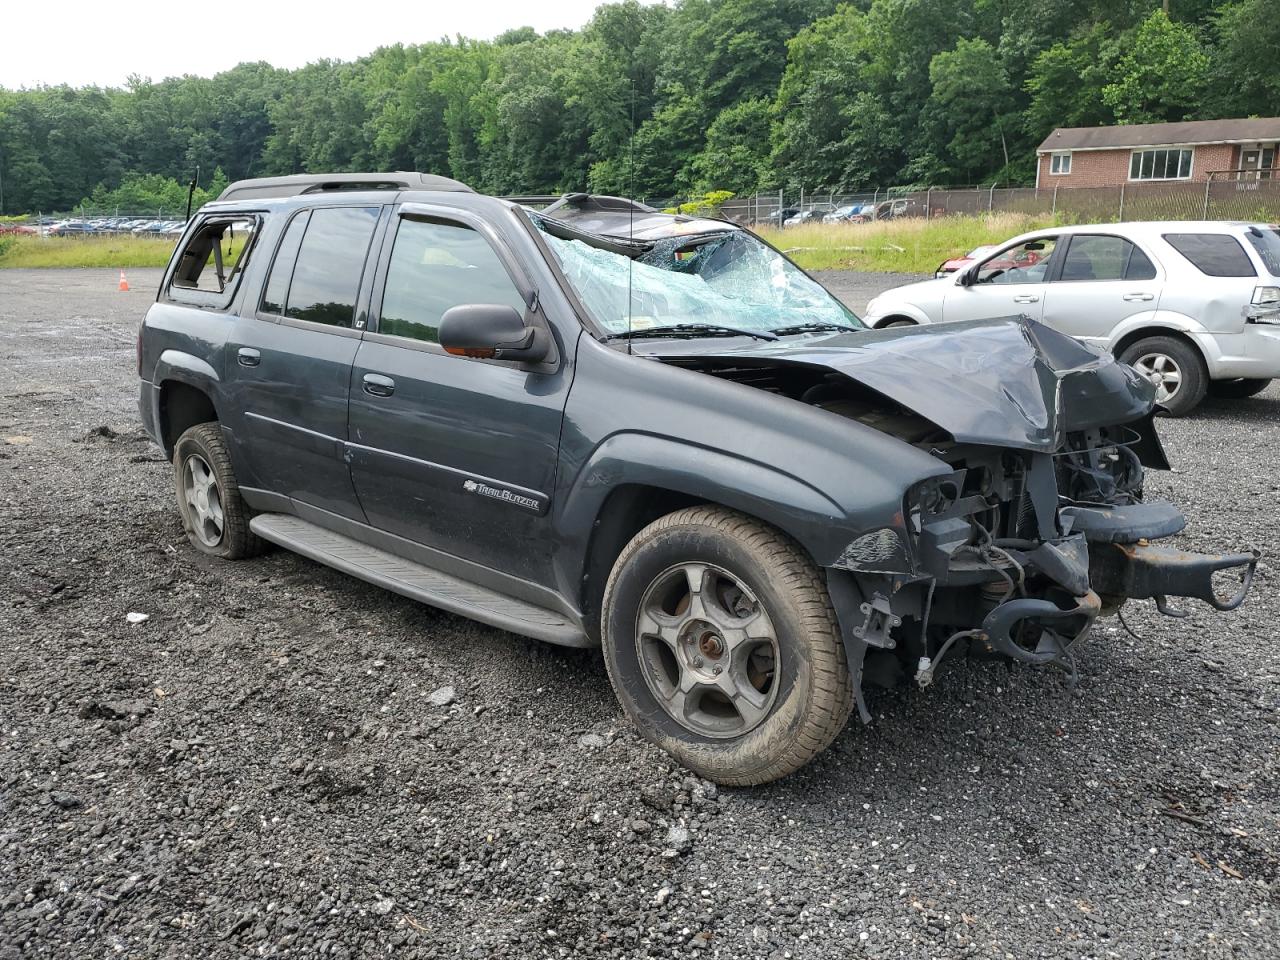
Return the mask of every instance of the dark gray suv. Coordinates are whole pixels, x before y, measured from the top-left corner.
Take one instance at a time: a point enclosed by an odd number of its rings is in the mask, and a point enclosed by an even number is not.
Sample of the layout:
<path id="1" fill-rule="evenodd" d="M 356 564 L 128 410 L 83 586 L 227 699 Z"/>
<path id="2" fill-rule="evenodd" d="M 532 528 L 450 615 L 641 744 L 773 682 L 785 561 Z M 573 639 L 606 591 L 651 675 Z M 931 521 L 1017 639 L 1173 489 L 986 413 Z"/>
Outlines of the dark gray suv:
<path id="1" fill-rule="evenodd" d="M 409 597 L 533 638 L 575 646 L 601 646 L 620 703 L 643 734 L 702 775 L 726 784 L 762 783 L 792 771 L 829 745 L 855 707 L 867 721 L 863 684 L 930 683 L 936 670 L 966 656 L 1074 668 L 1073 650 L 1097 618 L 1132 598 L 1196 597 L 1223 610 L 1243 602 L 1258 555 L 1187 555 L 1150 544 L 1183 528 L 1175 506 L 1142 500 L 1143 469 L 1168 467 L 1153 425 L 1153 387 L 1127 366 L 1025 318 L 984 319 L 932 328 L 871 331 L 815 281 L 751 233 L 725 221 L 669 216 L 619 198 L 569 195 L 536 209 L 426 174 L 298 176 L 235 183 L 188 224 L 138 337 L 142 421 L 173 461 L 181 517 L 196 549 L 231 560 L 253 556 L 269 541 Z M 1210 575 L 1228 568 L 1241 576 L 1233 597 L 1215 595 Z"/>

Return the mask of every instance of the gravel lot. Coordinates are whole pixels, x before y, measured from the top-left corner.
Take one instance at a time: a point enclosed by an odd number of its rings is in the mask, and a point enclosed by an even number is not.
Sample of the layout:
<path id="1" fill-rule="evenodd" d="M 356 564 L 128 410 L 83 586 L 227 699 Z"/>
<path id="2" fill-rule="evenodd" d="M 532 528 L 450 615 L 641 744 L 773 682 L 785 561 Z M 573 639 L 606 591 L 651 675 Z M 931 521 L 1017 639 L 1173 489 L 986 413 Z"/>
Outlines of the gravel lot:
<path id="1" fill-rule="evenodd" d="M 874 726 L 852 724 L 825 755 L 786 781 L 756 790 L 720 790 L 685 775 L 623 723 L 598 654 L 545 647 L 414 604 L 282 551 L 240 564 L 212 562 L 187 547 L 170 490 L 170 469 L 139 431 L 135 414 L 134 336 L 159 272 L 131 271 L 132 293 L 119 293 L 111 271 L 0 272 L 0 957 L 831 957 L 1280 957 L 1280 657 L 1275 574 L 1267 567 L 1243 611 L 1169 620 L 1140 603 L 1127 612 L 1137 640 L 1106 620 L 1081 653 L 1081 683 L 1071 691 L 1062 675 L 972 664 L 941 677 L 931 690 L 873 694 Z M 1151 475 L 1149 492 L 1179 501 L 1189 516 L 1188 549 L 1275 549 L 1280 512 L 1280 387 L 1250 401 L 1210 403 L 1193 419 L 1162 424 L 1175 472 Z M 857 310 L 873 292 L 902 278 L 855 278 L 840 289 Z"/>

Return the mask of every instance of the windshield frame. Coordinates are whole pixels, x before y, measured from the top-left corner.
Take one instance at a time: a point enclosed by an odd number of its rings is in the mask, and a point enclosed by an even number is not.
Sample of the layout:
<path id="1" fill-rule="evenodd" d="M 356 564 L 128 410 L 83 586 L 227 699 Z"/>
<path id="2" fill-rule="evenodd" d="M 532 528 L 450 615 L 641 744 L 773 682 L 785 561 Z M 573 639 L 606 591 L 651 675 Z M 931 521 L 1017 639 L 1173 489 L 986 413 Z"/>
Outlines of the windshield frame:
<path id="1" fill-rule="evenodd" d="M 563 240 L 578 240 L 590 246 L 634 260 L 664 239 L 685 239 L 704 242 L 715 237 L 733 235 L 748 236 L 817 287 L 847 314 L 852 322 L 846 330 L 853 334 L 870 330 L 861 317 L 815 277 L 774 245 L 751 229 L 721 217 L 705 217 L 699 218 L 723 224 L 723 228 L 705 230 L 677 237 L 628 241 L 624 238 L 583 231 L 564 221 L 513 203 L 518 216 L 538 248 L 561 290 L 569 300 L 583 327 L 600 343 L 610 346 L 629 343 L 629 338 L 617 336 L 618 331 L 605 324 L 585 301 L 565 272 L 559 256 L 547 241 L 544 232 Z M 672 333 L 671 339 L 690 340 L 688 332 Z M 779 338 L 781 342 L 803 334 L 789 334 Z M 540 223 L 554 225 L 555 232 L 547 230 Z M 781 324 L 781 330 L 794 324 Z M 651 335 L 648 340 L 664 339 Z M 663 328 L 649 328 L 656 332 Z M 762 332 L 773 333 L 771 328 Z"/>

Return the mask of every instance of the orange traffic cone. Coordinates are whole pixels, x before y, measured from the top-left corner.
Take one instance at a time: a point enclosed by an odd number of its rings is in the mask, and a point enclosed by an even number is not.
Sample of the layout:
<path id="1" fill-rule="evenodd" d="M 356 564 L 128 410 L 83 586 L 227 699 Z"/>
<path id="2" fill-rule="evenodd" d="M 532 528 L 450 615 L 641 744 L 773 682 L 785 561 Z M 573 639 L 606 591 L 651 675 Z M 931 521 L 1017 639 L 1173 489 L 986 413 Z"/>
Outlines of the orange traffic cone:
<path id="1" fill-rule="evenodd" d="M 128 291 L 130 288 L 123 269 L 121 269 L 120 272 L 118 288 L 121 291 Z"/>

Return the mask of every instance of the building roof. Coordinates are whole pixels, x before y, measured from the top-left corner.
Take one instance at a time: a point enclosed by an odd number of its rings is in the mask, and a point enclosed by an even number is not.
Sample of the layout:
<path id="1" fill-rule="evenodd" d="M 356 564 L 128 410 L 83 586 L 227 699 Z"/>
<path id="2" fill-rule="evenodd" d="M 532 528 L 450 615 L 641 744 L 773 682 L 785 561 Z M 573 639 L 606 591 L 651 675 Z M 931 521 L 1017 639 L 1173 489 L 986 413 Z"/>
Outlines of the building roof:
<path id="1" fill-rule="evenodd" d="M 1192 121 L 1175 123 L 1141 124 L 1055 129 L 1039 146 L 1037 153 L 1065 150 L 1090 150 L 1121 149 L 1150 146 L 1189 145 L 1267 141 L 1280 141 L 1280 118 L 1253 118 Z"/>
<path id="2" fill-rule="evenodd" d="M 421 190 L 463 192 L 473 192 L 470 187 L 455 180 L 441 176 L 416 172 L 304 174 L 278 177 L 249 179 L 233 182 L 219 195 L 218 200 L 242 200 L 292 196 L 308 193 L 328 192 L 342 190 Z"/>

